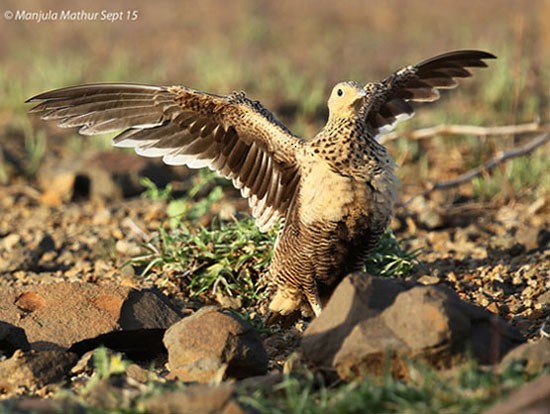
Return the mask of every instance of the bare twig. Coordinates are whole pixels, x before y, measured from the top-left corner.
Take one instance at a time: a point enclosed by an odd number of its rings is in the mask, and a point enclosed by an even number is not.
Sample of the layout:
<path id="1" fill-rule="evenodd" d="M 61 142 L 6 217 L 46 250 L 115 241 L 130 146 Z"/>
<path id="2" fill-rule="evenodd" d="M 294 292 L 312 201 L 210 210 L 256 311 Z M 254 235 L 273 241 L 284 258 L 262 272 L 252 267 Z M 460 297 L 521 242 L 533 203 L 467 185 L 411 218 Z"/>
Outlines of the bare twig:
<path id="1" fill-rule="evenodd" d="M 473 135 L 481 137 L 492 136 L 522 134 L 538 132 L 550 132 L 550 124 L 542 125 L 536 121 L 534 122 L 515 125 L 510 125 L 491 127 L 487 127 L 467 125 L 439 125 L 434 127 L 421 129 L 408 132 L 394 132 L 384 135 L 380 138 L 380 142 L 384 143 L 401 138 L 405 138 L 411 140 L 420 140 L 432 137 L 438 135 Z"/>
<path id="2" fill-rule="evenodd" d="M 144 230 L 132 219 L 128 217 L 123 220 L 122 225 L 128 229 L 134 236 L 143 241 L 147 243 L 148 242 L 152 239 L 152 235 Z"/>
<path id="3" fill-rule="evenodd" d="M 501 163 L 510 159 L 525 155 L 530 153 L 539 147 L 550 141 L 550 134 L 546 133 L 537 136 L 524 145 L 519 147 L 514 148 L 508 151 L 501 151 L 498 153 L 491 159 L 487 161 L 482 165 L 472 169 L 461 175 L 456 178 L 446 181 L 437 182 L 431 185 L 423 192 L 412 196 L 405 204 L 409 204 L 413 199 L 419 196 L 425 196 L 434 191 L 455 187 L 469 181 L 487 171 L 491 170 Z"/>

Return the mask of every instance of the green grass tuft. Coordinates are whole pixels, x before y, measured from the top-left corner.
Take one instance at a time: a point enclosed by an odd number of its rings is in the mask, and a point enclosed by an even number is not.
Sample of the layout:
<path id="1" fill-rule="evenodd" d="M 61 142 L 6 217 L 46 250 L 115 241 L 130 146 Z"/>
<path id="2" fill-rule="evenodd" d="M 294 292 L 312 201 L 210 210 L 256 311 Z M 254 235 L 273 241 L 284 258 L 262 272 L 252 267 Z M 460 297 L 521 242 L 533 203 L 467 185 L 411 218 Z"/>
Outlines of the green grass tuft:
<path id="1" fill-rule="evenodd" d="M 266 234 L 259 232 L 252 218 L 244 220 L 221 224 L 216 220 L 208 227 L 189 227 L 185 225 L 178 229 L 170 231 L 161 228 L 158 235 L 151 243 L 154 247 L 149 255 L 134 259 L 134 263 L 145 265 L 145 274 L 154 269 L 175 274 L 194 296 L 209 291 L 214 294 L 219 291 L 228 296 L 239 296 L 243 299 L 258 299 L 256 283 L 262 270 L 266 269 L 271 259 L 271 248 L 275 235 L 274 231 Z"/>
<path id="2" fill-rule="evenodd" d="M 249 217 L 243 220 L 226 223 L 213 222 L 211 226 L 194 228 L 186 226 L 172 230 L 160 229 L 158 235 L 152 242 L 151 254 L 134 259 L 133 263 L 144 267 L 144 274 L 152 272 L 177 274 L 179 279 L 190 291 L 194 296 L 207 292 L 214 294 L 219 291 L 228 296 L 239 296 L 247 301 L 259 298 L 258 287 L 261 273 L 267 269 L 272 257 L 272 248 L 278 230 L 273 230 L 267 233 L 261 233 L 257 228 L 253 219 Z M 417 251 L 407 251 L 389 229 L 375 250 L 369 257 L 366 267 L 370 274 L 391 277 L 402 277 L 410 273 L 416 264 Z"/>
<path id="3" fill-rule="evenodd" d="M 196 225 L 199 219 L 211 210 L 213 204 L 221 200 L 223 196 L 223 188 L 214 174 L 206 171 L 198 175 L 193 186 L 183 198 L 171 200 L 171 188 L 159 189 L 150 181 L 142 181 L 146 188 L 145 195 L 153 200 L 167 200 L 167 214 L 169 218 L 169 229 L 161 228 L 157 236 L 146 246 L 151 253 L 131 260 L 133 264 L 143 268 L 142 274 L 146 275 L 151 272 L 176 276 L 183 288 L 187 288 L 192 295 L 207 293 L 215 294 L 219 292 L 229 296 L 238 296 L 245 300 L 255 300 L 262 296 L 259 292 L 261 275 L 267 269 L 272 257 L 272 249 L 280 226 L 276 226 L 267 233 L 261 233 L 257 227 L 253 218 L 249 216 L 240 220 L 221 222 L 215 218 L 209 226 Z M 372 275 L 391 277 L 403 277 L 412 271 L 417 262 L 418 251 L 409 251 L 395 237 L 392 231 L 388 229 L 382 237 L 378 245 L 367 260 L 366 269 Z M 206 188 L 210 188 L 210 192 L 201 198 L 196 196 Z"/>
<path id="4" fill-rule="evenodd" d="M 410 378 L 406 380 L 395 379 L 389 373 L 380 377 L 370 376 L 362 380 L 332 388 L 316 383 L 312 374 L 306 375 L 303 379 L 288 375 L 273 391 L 259 390 L 247 395 L 241 393 L 238 398 L 242 404 L 251 407 L 261 413 L 356 413 L 360 412 L 385 413 L 409 413 L 438 414 L 481 413 L 497 401 L 503 398 L 520 385 L 544 373 L 528 374 L 519 366 L 511 365 L 500 374 L 480 367 L 475 362 L 471 361 L 451 372 L 443 374 L 433 368 L 416 363 L 409 365 Z"/>
<path id="5" fill-rule="evenodd" d="M 417 258 L 421 251 L 417 250 L 409 251 L 403 246 L 403 242 L 397 240 L 392 230 L 388 228 L 383 235 L 375 249 L 368 257 L 365 265 L 366 271 L 370 274 L 375 276 L 398 277 L 403 277 L 409 274 L 418 263 Z"/>

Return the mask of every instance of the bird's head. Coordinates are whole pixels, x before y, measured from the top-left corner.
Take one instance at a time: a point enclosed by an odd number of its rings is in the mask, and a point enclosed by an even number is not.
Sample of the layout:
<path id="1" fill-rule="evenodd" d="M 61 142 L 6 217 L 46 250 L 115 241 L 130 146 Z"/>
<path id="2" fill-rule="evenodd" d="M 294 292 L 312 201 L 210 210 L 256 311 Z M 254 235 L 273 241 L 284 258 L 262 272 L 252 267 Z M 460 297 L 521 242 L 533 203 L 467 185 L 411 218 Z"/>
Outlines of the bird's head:
<path id="1" fill-rule="evenodd" d="M 361 106 L 363 99 L 366 95 L 366 91 L 356 82 L 351 81 L 349 82 L 341 82 L 334 86 L 328 101 L 329 117 L 333 118 L 334 117 L 343 118 L 355 116 Z"/>

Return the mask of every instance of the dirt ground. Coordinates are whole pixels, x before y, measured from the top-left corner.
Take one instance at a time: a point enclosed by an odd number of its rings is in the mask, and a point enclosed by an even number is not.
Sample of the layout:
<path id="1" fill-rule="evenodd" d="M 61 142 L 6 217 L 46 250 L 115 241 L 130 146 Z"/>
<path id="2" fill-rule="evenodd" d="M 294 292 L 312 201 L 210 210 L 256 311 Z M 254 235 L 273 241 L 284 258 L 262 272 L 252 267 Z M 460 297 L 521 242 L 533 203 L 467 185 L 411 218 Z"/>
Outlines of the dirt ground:
<path id="1" fill-rule="evenodd" d="M 97 81 L 140 81 L 168 84 L 178 82 L 219 93 L 243 88 L 280 114 L 282 119 L 304 134 L 311 134 L 323 124 L 325 93 L 335 81 L 352 77 L 362 82 L 444 50 L 479 47 L 504 55 L 502 61 L 512 67 L 504 78 L 517 69 L 522 79 L 521 88 L 509 83 L 517 95 L 505 109 L 496 97 L 479 101 L 488 82 L 494 87 L 496 74 L 476 72 L 476 79 L 465 81 L 462 88 L 417 116 L 405 129 L 444 123 L 485 123 L 493 125 L 528 122 L 541 117 L 541 125 L 548 121 L 548 94 L 543 92 L 548 83 L 548 29 L 541 16 L 550 9 L 549 2 L 463 2 L 446 0 L 431 8 L 421 1 L 365 2 L 365 7 L 351 0 L 341 2 L 319 1 L 310 17 L 306 2 L 234 2 L 222 10 L 220 2 L 171 3 L 165 10 L 150 2 L 123 2 L 116 5 L 122 10 L 139 10 L 138 22 L 34 22 L 0 21 L 1 53 L 4 96 L 11 97 L 0 105 L 0 162 L 6 169 L 0 188 L 0 286 L 29 285 L 67 280 L 103 283 L 112 281 L 131 286 L 161 285 L 161 279 L 140 277 L 138 269 L 121 265 L 142 252 L 143 235 L 154 234 L 167 219 L 165 203 L 116 193 L 75 196 L 73 177 L 63 174 L 104 149 L 69 132 L 26 115 L 25 99 L 41 91 L 75 83 Z M 547 192 L 539 189 L 540 182 L 520 191 L 504 186 L 489 197 L 478 196 L 472 183 L 408 200 L 423 191 L 427 184 L 456 176 L 474 166 L 476 148 L 471 148 L 471 140 L 457 140 L 452 144 L 429 139 L 405 149 L 398 141 L 388 144 L 399 164 L 403 164 L 401 202 L 391 228 L 412 249 L 421 249 L 418 267 L 410 277 L 426 284 L 441 283 L 449 285 L 463 297 L 509 319 L 529 338 L 539 337 L 542 325 L 550 319 L 550 205 Z M 30 129 L 45 134 L 45 148 L 36 168 L 29 172 L 29 143 L 18 119 L 30 119 Z M 524 136 L 486 140 L 484 158 L 528 139 Z M 33 2 L 25 3 L 28 10 L 73 8 L 73 2 Z M 158 286 L 186 307 L 190 301 L 174 282 Z M 296 103 L 311 98 L 305 91 L 317 88 L 320 97 L 311 110 Z M 98 159 L 89 161 L 94 182 L 105 167 Z M 188 172 L 179 171 L 172 177 L 179 189 L 188 177 Z M 3 2 L 3 10 L 22 8 L 20 1 Z M 112 8 L 109 1 L 99 1 L 93 9 Z M 548 144 L 536 150 L 549 156 Z M 243 203 L 236 203 L 236 211 L 247 211 Z M 518 55 L 524 64 L 513 66 Z M 526 96 L 538 97 L 530 102 Z"/>

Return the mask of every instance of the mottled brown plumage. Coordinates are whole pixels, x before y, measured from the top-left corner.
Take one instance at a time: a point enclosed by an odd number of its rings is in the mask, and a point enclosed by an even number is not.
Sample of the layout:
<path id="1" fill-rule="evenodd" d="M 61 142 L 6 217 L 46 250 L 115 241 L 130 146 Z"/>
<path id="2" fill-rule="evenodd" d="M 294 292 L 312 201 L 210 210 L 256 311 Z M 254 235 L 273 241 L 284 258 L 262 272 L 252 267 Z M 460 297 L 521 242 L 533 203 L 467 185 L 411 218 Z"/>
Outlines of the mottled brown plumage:
<path id="1" fill-rule="evenodd" d="M 282 314 L 309 308 L 317 315 L 321 312 L 320 294 L 329 294 L 345 274 L 360 268 L 390 221 L 396 196 L 395 166 L 385 148 L 377 142 L 376 136 L 402 118 L 414 114 L 409 101 L 421 102 L 438 100 L 438 90 L 457 86 L 456 78 L 471 76 L 468 67 L 485 67 L 484 59 L 495 58 L 491 54 L 479 51 L 457 51 L 434 57 L 414 66 L 403 68 L 381 82 L 369 83 L 363 87 L 354 82 L 342 82 L 335 86 L 328 101 L 329 117 L 327 124 L 313 139 L 306 141 L 294 135 L 257 101 L 250 100 L 242 92 L 224 96 L 203 93 L 180 85 L 167 87 L 127 84 L 91 84 L 56 90 L 33 97 L 29 101 L 43 101 L 32 109 L 44 119 L 56 120 L 61 127 L 80 127 L 79 133 L 89 135 L 125 130 L 114 139 L 114 146 L 134 148 L 139 155 L 163 158 L 167 164 L 188 166 L 192 168 L 208 167 L 231 180 L 248 200 L 259 228 L 264 232 L 282 217 L 284 224 L 277 240 L 269 273 L 270 280 L 276 288 L 269 310 Z"/>

